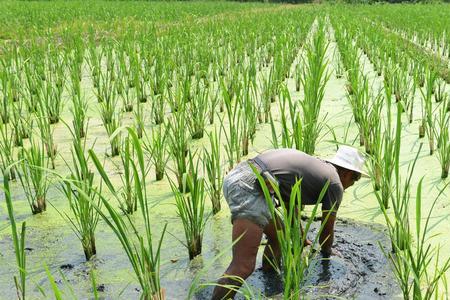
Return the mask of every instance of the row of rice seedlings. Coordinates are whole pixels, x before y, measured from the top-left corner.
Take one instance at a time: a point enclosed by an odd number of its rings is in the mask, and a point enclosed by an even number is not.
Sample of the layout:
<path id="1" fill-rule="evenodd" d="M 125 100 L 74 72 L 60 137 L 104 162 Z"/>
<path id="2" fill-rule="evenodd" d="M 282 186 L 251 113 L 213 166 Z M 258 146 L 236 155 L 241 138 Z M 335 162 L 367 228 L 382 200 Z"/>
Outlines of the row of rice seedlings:
<path id="1" fill-rule="evenodd" d="M 449 170 L 450 166 L 450 134 L 449 130 L 450 124 L 450 116 L 448 113 L 448 106 L 447 102 L 450 102 L 447 95 L 443 98 L 445 99 L 441 100 L 441 105 L 438 117 L 435 123 L 436 127 L 435 130 L 437 137 L 437 157 L 441 166 L 441 178 L 444 179 L 448 177 Z"/>
<path id="2" fill-rule="evenodd" d="M 32 212 L 34 214 L 40 213 L 46 210 L 46 200 L 47 194 L 50 184 L 48 176 L 49 176 L 48 171 L 49 161 L 46 155 L 44 146 L 42 142 L 35 139 L 30 139 L 30 147 L 20 149 L 18 158 L 19 162 L 18 166 L 19 170 L 18 175 L 22 187 L 24 191 Z"/>
<path id="3" fill-rule="evenodd" d="M 90 260 L 96 253 L 95 232 L 99 218 L 99 213 L 96 207 L 100 205 L 101 201 L 99 196 L 101 192 L 101 185 L 98 189 L 94 184 L 94 174 L 89 167 L 89 158 L 85 152 L 86 148 L 86 139 L 79 138 L 76 133 L 70 130 L 72 135 L 72 150 L 71 148 L 72 163 L 65 161 L 66 165 L 69 170 L 69 174 L 61 185 L 61 189 L 68 201 L 72 216 L 65 213 L 62 216 L 68 220 L 74 232 L 82 245 L 86 260 Z"/>
<path id="4" fill-rule="evenodd" d="M 97 193 L 103 205 L 107 212 L 103 212 L 100 206 L 94 206 L 97 212 L 116 235 L 125 251 L 128 259 L 139 282 L 142 294 L 142 299 L 164 299 L 164 291 L 161 287 L 160 282 L 160 252 L 162 243 L 166 230 L 167 224 L 164 225 L 160 238 L 155 240 L 152 230 L 151 221 L 151 215 L 149 209 L 149 197 L 147 191 L 147 181 L 148 167 L 144 158 L 144 152 L 140 140 L 132 128 L 127 128 L 128 138 L 130 142 L 130 146 L 134 153 L 135 159 L 130 161 L 130 169 L 132 170 L 134 179 L 133 192 L 138 201 L 142 218 L 144 223 L 144 230 L 139 230 L 137 226 L 136 221 L 127 214 L 123 216 L 114 209 L 110 201 L 101 193 Z M 112 195 L 119 203 L 121 202 L 120 195 L 110 180 L 103 166 L 95 153 L 91 148 L 89 154 L 104 183 L 108 188 Z"/>
<path id="5" fill-rule="evenodd" d="M 191 259 L 200 254 L 202 250 L 202 243 L 205 226 L 208 216 L 205 212 L 205 198 L 206 194 L 205 187 L 205 180 L 198 175 L 199 167 L 199 159 L 194 163 L 194 155 L 189 151 L 189 162 L 187 172 L 183 174 L 182 183 L 183 190 L 180 190 L 174 183 L 170 182 L 175 198 L 178 216 L 180 217 L 183 225 L 186 242 L 182 244 L 188 249 L 189 257 Z"/>
<path id="6" fill-rule="evenodd" d="M 208 134 L 209 144 L 209 149 L 203 148 L 203 167 L 208 180 L 207 183 L 207 192 L 209 196 L 212 206 L 212 211 L 213 215 L 217 214 L 221 209 L 221 198 L 223 179 L 223 170 L 221 156 L 221 151 L 220 134 L 215 127 L 214 131 Z"/>
<path id="7" fill-rule="evenodd" d="M 14 276 L 14 281 L 17 293 L 17 298 L 20 300 L 26 300 L 26 278 L 27 276 L 25 244 L 26 222 L 22 222 L 20 231 L 18 230 L 15 218 L 12 200 L 11 190 L 9 184 L 9 178 L 12 177 L 8 175 L 9 169 L 4 170 L 3 183 L 3 187 L 7 209 L 9 221 L 11 226 L 12 238 L 18 272 L 18 276 Z"/>
<path id="8" fill-rule="evenodd" d="M 323 24 L 319 24 L 317 30 L 314 34 L 310 44 L 305 47 L 306 56 L 303 71 L 302 84 L 304 91 L 304 98 L 301 104 L 303 120 L 303 146 L 303 151 L 309 154 L 313 154 L 323 126 L 319 120 L 321 104 L 324 97 L 326 83 L 330 79 L 330 74 L 327 70 L 327 61 L 325 57 L 329 44 L 327 43 Z"/>
<path id="9" fill-rule="evenodd" d="M 328 188 L 328 182 L 323 188 L 311 213 L 310 217 L 306 223 L 304 230 L 301 221 L 301 180 L 299 180 L 293 185 L 288 207 L 284 201 L 280 200 L 281 208 L 281 212 L 276 210 L 273 198 L 269 191 L 269 187 L 273 190 L 277 199 L 282 199 L 278 186 L 270 181 L 270 187 L 267 186 L 265 181 L 256 169 L 252 166 L 255 173 L 262 188 L 267 203 L 272 216 L 276 229 L 278 241 L 280 245 L 282 266 L 281 274 L 283 278 L 284 288 L 283 299 L 292 299 L 301 297 L 303 293 L 304 281 L 307 275 L 308 267 L 310 263 L 310 259 L 314 257 L 315 249 L 317 245 L 322 246 L 326 243 L 333 243 L 333 237 L 322 235 L 323 228 L 327 221 L 329 214 L 324 211 L 322 223 L 315 238 L 308 249 L 308 240 L 307 235 L 314 219 L 318 212 L 318 207 Z M 271 264 L 276 267 L 280 267 L 280 262 L 274 261 L 272 257 Z M 270 257 L 265 258 L 270 260 Z"/>

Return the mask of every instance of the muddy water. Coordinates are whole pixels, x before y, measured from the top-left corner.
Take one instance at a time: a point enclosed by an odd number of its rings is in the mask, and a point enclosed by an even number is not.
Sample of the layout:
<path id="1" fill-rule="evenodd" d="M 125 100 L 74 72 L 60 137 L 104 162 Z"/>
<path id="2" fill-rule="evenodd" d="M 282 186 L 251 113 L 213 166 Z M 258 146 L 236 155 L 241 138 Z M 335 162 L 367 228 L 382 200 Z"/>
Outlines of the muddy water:
<path id="1" fill-rule="evenodd" d="M 334 256 L 328 259 L 318 256 L 313 259 L 305 275 L 304 290 L 303 294 L 306 298 L 335 299 L 339 297 L 347 299 L 399 299 L 397 286 L 395 280 L 380 246 L 388 248 L 390 243 L 383 226 L 369 223 L 362 223 L 344 219 L 337 222 L 335 231 L 336 249 L 342 254 L 342 258 Z M 266 273 L 257 268 L 253 274 L 246 280 L 255 296 L 259 294 L 271 298 L 282 299 L 283 285 L 281 276 L 273 273 Z M 213 287 L 208 287 L 196 294 L 196 299 L 210 299 Z M 317 221 L 310 234 L 312 238 L 317 230 Z M 245 299 L 241 294 L 235 299 Z"/>

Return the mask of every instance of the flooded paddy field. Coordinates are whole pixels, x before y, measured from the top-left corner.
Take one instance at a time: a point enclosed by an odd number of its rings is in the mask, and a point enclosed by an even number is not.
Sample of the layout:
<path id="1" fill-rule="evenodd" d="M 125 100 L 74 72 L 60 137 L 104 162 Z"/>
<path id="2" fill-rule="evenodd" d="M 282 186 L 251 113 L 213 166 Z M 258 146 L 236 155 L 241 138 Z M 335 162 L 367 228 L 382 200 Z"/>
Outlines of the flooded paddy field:
<path id="1" fill-rule="evenodd" d="M 444 134 L 449 117 L 445 107 L 450 88 L 448 75 L 448 33 L 432 20 L 441 10 L 445 14 L 449 6 L 431 5 L 422 22 L 431 26 L 410 30 L 393 21 L 405 11 L 419 15 L 418 6 L 360 6 L 348 16 L 348 6 L 223 3 L 176 3 L 177 13 L 167 4 L 139 3 L 129 11 L 123 3 L 97 1 L 91 13 L 86 12 L 80 2 L 58 3 L 52 11 L 46 4 L 5 2 L 0 4 L 10 9 L 3 17 L 8 31 L 0 34 L 1 88 L 0 164 L 2 183 L 10 165 L 23 175 L 24 149 L 42 145 L 45 164 L 33 170 L 43 170 L 48 186 L 45 212 L 31 214 L 29 198 L 19 177 L 9 180 L 12 208 L 19 233 L 21 222 L 27 222 L 23 251 L 26 258 L 26 299 L 53 299 L 58 290 L 64 299 L 140 299 L 145 292 L 124 248 L 109 222 L 115 217 L 122 220 L 135 255 L 140 253 L 139 237 L 157 249 L 159 237 L 164 233 L 159 254 L 159 284 L 167 299 L 210 299 L 214 285 L 230 262 L 232 249 L 230 211 L 218 185 L 221 209 L 213 216 L 211 198 L 212 181 L 224 177 L 234 165 L 268 149 L 288 147 L 306 151 L 305 140 L 314 135 L 294 120 L 308 120 L 305 100 L 318 101 L 323 87 L 320 110 L 313 122 L 320 128 L 312 155 L 322 158 L 332 158 L 339 144 L 352 145 L 367 154 L 366 169 L 372 177 L 363 178 L 345 191 L 337 216 L 333 248 L 343 254 L 325 259 L 318 254 L 309 259 L 304 281 L 299 283 L 302 299 L 408 299 L 399 281 L 393 264 L 403 260 L 409 267 L 418 257 L 420 247 L 433 249 L 421 278 L 415 281 L 412 273 L 406 276 L 406 284 L 416 296 L 433 286 L 432 295 L 440 299 L 448 299 L 447 282 L 440 277 L 435 286 L 429 282 L 438 272 L 449 275 L 450 229 L 448 178 L 441 178 L 445 150 L 450 144 Z M 175 198 L 193 193 L 177 193 L 177 184 L 194 173 L 193 181 L 206 183 L 200 202 L 205 213 L 199 219 L 205 221 L 201 241 L 201 253 L 189 260 L 185 230 Z M 14 280 L 19 274 L 4 183 L 0 195 L 0 299 L 16 299 L 21 293 Z M 283 273 L 265 273 L 260 269 L 265 238 L 263 238 L 254 271 L 235 299 L 295 299 L 297 295 L 284 295 Z M 93 189 L 89 203 L 94 221 L 96 254 L 86 259 L 77 225 L 79 221 L 70 205 Z M 390 178 L 376 191 L 373 159 L 377 150 L 367 151 L 367 140 L 376 139 L 370 129 L 375 127 L 388 144 L 399 148 L 390 165 L 385 165 L 381 178 Z M 133 196 L 145 191 L 144 200 L 127 214 L 123 210 L 128 194 L 124 183 L 126 139 L 134 141 L 126 126 L 134 133 L 143 132 L 143 137 L 131 147 L 129 161 L 136 169 L 135 178 L 145 179 L 142 186 L 130 185 Z M 305 94 L 315 61 L 320 61 L 325 71 L 314 93 Z M 212 132 L 218 132 L 217 174 L 209 174 L 206 154 L 213 153 Z M 87 160 L 85 173 L 73 179 L 82 161 L 72 154 L 79 144 Z M 29 130 L 32 138 L 23 136 L 23 146 L 12 143 L 20 129 Z M 419 139 L 419 127 L 430 120 L 435 120 L 431 128 Z M 75 185 L 93 175 L 92 189 Z M 391 191 L 384 210 L 379 198 L 386 189 Z M 156 180 L 156 164 L 164 166 L 164 179 Z M 320 223 L 315 221 L 307 237 L 314 239 Z M 397 120 L 397 96 L 405 110 Z M 435 153 L 430 155 L 430 134 L 435 140 Z M 355 99 L 359 94 L 367 103 L 360 108 Z M 157 149 L 166 149 L 161 160 L 156 159 Z M 58 114 L 59 122 L 49 124 L 52 114 Z M 371 109 L 378 100 L 381 104 L 377 114 Z M 395 210 L 398 203 L 407 203 L 403 211 Z M 42 16 L 33 21 L 27 18 L 37 12 Z M 84 126 L 85 136 L 79 138 L 80 128 L 76 124 Z M 308 217 L 313 210 L 307 206 L 302 213 Z M 185 141 L 188 148 L 176 147 L 178 141 Z M 438 56 L 438 67 L 427 60 Z M 418 157 L 409 182 L 410 167 Z M 54 156 L 47 151 L 53 144 L 56 150 Z M 142 213 L 142 207 L 148 208 L 148 220 Z M 155 140 L 164 132 L 159 148 Z M 383 10 L 389 11 L 389 21 L 383 15 Z M 145 231 L 149 219 L 151 235 Z M 106 209 L 109 203 L 116 216 Z M 439 92 L 444 99 L 434 101 Z M 115 145 L 120 155 L 113 155 Z M 96 214 L 98 207 L 105 217 Z M 314 59 L 320 51 L 322 59 Z"/>

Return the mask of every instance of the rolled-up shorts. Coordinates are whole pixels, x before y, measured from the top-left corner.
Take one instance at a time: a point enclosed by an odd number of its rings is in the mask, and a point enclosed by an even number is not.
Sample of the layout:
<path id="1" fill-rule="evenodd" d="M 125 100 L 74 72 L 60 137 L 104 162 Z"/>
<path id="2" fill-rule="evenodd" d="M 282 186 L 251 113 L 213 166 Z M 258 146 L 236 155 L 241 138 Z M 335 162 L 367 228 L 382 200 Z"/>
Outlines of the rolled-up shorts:
<path id="1" fill-rule="evenodd" d="M 238 218 L 243 218 L 251 221 L 263 228 L 267 225 L 272 217 L 269 208 L 262 190 L 260 187 L 258 179 L 247 161 L 239 163 L 239 164 L 225 176 L 223 184 L 223 190 L 224 196 L 229 206 L 231 213 L 231 222 Z"/>

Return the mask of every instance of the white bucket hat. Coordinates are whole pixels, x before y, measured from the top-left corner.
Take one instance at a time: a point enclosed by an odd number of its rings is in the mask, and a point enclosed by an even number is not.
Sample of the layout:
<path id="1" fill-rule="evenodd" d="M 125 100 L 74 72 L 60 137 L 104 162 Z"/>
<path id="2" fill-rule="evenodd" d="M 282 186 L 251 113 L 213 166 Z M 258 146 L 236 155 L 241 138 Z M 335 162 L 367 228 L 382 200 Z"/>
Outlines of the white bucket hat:
<path id="1" fill-rule="evenodd" d="M 333 158 L 329 159 L 324 159 L 331 163 L 346 169 L 360 173 L 364 177 L 371 177 L 367 173 L 363 171 L 363 168 L 365 160 L 364 156 L 355 148 L 345 145 L 341 145 Z"/>

